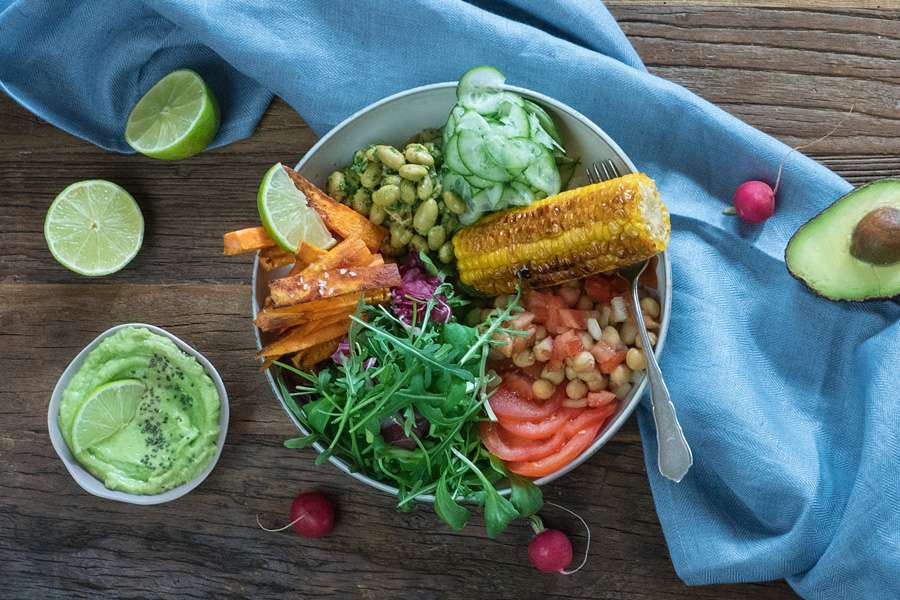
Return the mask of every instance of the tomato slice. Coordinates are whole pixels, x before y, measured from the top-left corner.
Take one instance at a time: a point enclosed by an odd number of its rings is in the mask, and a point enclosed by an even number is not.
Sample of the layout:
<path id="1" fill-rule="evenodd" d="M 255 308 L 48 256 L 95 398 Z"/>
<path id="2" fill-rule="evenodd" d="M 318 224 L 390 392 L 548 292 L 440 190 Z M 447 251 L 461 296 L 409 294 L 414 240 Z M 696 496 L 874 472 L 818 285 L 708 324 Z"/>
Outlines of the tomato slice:
<path id="1" fill-rule="evenodd" d="M 533 379 L 525 374 L 514 372 L 509 372 L 503 375 L 503 386 L 506 387 L 521 398 L 528 401 L 535 401 L 533 394 L 532 387 Z"/>
<path id="2" fill-rule="evenodd" d="M 501 420 L 523 420 L 538 421 L 546 418 L 555 412 L 560 408 L 563 396 L 557 392 L 551 399 L 544 402 L 538 402 L 530 398 L 525 398 L 518 394 L 507 382 L 509 375 L 490 398 L 489 402 L 494 413 Z"/>
<path id="3" fill-rule="evenodd" d="M 607 390 L 603 390 L 598 392 L 589 392 L 587 395 L 588 406 L 594 408 L 603 406 L 615 402 L 616 398 L 615 394 Z"/>
<path id="4" fill-rule="evenodd" d="M 482 422 L 480 426 L 481 439 L 486 448 L 493 454 L 504 461 L 536 461 L 552 455 L 561 449 L 566 444 L 566 436 L 560 431 L 551 437 L 544 440 L 530 440 L 512 435 L 494 424 L 489 422 Z"/>
<path id="5" fill-rule="evenodd" d="M 579 431 L 572 437 L 556 452 L 537 460 L 525 461 L 512 461 L 506 463 L 507 468 L 511 471 L 520 475 L 536 478 L 550 474 L 562 468 L 574 460 L 593 443 L 601 426 L 597 425 Z"/>
<path id="6" fill-rule="evenodd" d="M 575 416 L 566 423 L 561 430 L 567 439 L 576 435 L 580 432 L 595 427 L 602 427 L 609 417 L 616 411 L 617 405 L 613 403 L 601 407 L 584 409 L 581 413 Z"/>
<path id="7" fill-rule="evenodd" d="M 551 437 L 565 425 L 585 409 L 562 407 L 556 412 L 544 419 L 537 421 L 515 421 L 506 419 L 499 422 L 499 424 L 502 429 L 518 437 L 531 440 L 539 440 Z"/>

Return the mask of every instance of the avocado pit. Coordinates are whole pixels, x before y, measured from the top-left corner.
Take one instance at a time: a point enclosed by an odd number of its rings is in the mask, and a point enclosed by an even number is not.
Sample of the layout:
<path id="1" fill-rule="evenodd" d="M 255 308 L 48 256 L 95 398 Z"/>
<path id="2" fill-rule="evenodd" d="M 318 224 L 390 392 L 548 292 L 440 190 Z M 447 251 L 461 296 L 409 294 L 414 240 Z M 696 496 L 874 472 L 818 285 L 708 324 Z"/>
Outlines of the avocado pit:
<path id="1" fill-rule="evenodd" d="M 857 259 L 877 265 L 887 265 L 900 261 L 900 209 L 888 206 L 879 208 L 871 211 L 864 216 L 854 228 L 851 239 L 850 253 Z"/>

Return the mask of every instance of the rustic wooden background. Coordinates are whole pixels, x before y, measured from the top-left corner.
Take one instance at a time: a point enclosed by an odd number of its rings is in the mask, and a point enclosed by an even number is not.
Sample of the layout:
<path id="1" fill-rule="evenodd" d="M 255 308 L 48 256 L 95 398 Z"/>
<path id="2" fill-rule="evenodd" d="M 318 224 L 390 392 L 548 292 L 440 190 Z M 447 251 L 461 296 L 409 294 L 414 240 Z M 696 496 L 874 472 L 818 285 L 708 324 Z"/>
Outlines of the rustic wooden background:
<path id="1" fill-rule="evenodd" d="M 294 162 L 316 139 L 291 108 L 276 100 L 251 139 L 175 164 L 109 154 L 59 131 L 0 94 L 0 470 L 0 596 L 20 598 L 262 597 L 277 596 L 355 598 L 600 598 L 609 599 L 694 598 L 795 598 L 785 582 L 687 588 L 674 573 L 648 488 L 637 429 L 629 423 L 600 454 L 546 491 L 547 498 L 563 502 L 588 518 L 595 536 L 588 567 L 575 577 L 537 575 L 526 565 L 526 527 L 515 527 L 498 542 L 487 540 L 478 521 L 460 534 L 449 532 L 428 509 L 398 515 L 389 499 L 326 467 L 314 468 L 311 452 L 284 449 L 280 442 L 294 431 L 254 365 L 249 305 L 250 260 L 221 257 L 221 232 L 256 223 L 255 193 L 259 177 L 273 161 Z M 853 104 L 856 109 L 839 132 L 808 152 L 856 184 L 900 172 L 900 8 L 896 2 L 826 0 L 698 3 L 617 0 L 611 9 L 652 72 L 677 82 L 792 145 L 817 138 Z M 46 428 L 46 407 L 51 390 L 68 361 L 101 330 L 128 320 L 163 325 L 203 351 L 220 369 L 231 397 L 231 429 L 220 463 L 208 480 L 190 495 L 169 505 L 143 508 L 100 500 L 80 491 L 51 449 Z M 140 256 L 121 274 L 90 282 L 66 272 L 51 259 L 42 237 L 42 220 L 50 200 L 70 182 L 89 177 L 112 179 L 129 189 L 142 205 L 148 233 Z M 328 492 L 339 505 L 340 522 L 332 537 L 316 541 L 259 531 L 254 518 L 260 513 L 267 523 L 283 523 L 290 500 L 299 490 L 319 488 Z"/>

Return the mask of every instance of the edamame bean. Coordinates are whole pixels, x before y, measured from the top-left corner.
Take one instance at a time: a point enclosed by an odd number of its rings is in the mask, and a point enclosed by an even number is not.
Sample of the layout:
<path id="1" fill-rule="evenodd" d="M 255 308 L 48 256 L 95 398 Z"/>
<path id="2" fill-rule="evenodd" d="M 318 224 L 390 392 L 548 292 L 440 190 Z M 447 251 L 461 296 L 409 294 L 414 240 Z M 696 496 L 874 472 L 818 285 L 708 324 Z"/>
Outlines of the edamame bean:
<path id="1" fill-rule="evenodd" d="M 373 189 L 377 186 L 381 179 L 382 169 L 380 164 L 376 163 L 370 163 L 362 173 L 360 176 L 360 183 L 366 188 Z"/>
<path id="2" fill-rule="evenodd" d="M 414 164 L 405 164 L 399 168 L 399 175 L 404 178 L 413 181 L 418 181 L 428 175 L 428 170 L 425 166 Z"/>
<path id="3" fill-rule="evenodd" d="M 394 185 L 385 185 L 376 190 L 372 195 L 372 200 L 375 205 L 384 208 L 392 206 L 400 198 L 400 190 L 398 186 Z"/>
<path id="4" fill-rule="evenodd" d="M 437 251 L 442 247 L 446 240 L 446 231 L 441 225 L 437 225 L 429 229 L 427 236 L 428 247 L 433 251 Z"/>
<path id="5" fill-rule="evenodd" d="M 409 243 L 410 248 L 415 249 L 416 252 L 421 251 L 427 252 L 429 249 L 429 245 L 424 237 L 418 235 L 414 235 Z"/>
<path id="6" fill-rule="evenodd" d="M 444 190 L 442 194 L 442 199 L 449 210 L 453 213 L 459 215 L 464 213 L 467 209 L 467 204 L 459 195 L 452 191 L 448 190 Z"/>
<path id="7" fill-rule="evenodd" d="M 438 252 L 438 257 L 440 261 L 446 264 L 452 262 L 454 257 L 454 253 L 452 243 L 448 241 L 442 246 Z"/>
<path id="8" fill-rule="evenodd" d="M 371 207 L 369 215 L 369 219 L 373 224 L 378 225 L 383 224 L 387 216 L 386 211 L 381 207 L 376 204 Z"/>
<path id="9" fill-rule="evenodd" d="M 381 181 L 381 185 L 395 185 L 399 186 L 402 181 L 404 181 L 399 175 L 393 174 L 387 174 L 389 175 L 384 175 Z"/>
<path id="10" fill-rule="evenodd" d="M 421 200 L 426 200 L 430 198 L 432 194 L 433 188 L 433 179 L 427 175 L 421 179 L 417 185 L 416 190 L 417 197 Z"/>
<path id="11" fill-rule="evenodd" d="M 415 203 L 417 197 L 416 186 L 413 182 L 403 179 L 399 186 L 401 200 L 405 203 L 410 205 Z"/>
<path id="12" fill-rule="evenodd" d="M 436 223 L 438 216 L 438 208 L 435 199 L 428 199 L 419 206 L 413 218 L 413 226 L 418 233 L 422 235 L 426 235 L 430 228 Z"/>
<path id="13" fill-rule="evenodd" d="M 341 201 L 346 197 L 344 190 L 345 179 L 343 173 L 339 171 L 335 171 L 327 178 L 327 190 L 329 195 L 336 200 Z"/>
<path id="14" fill-rule="evenodd" d="M 404 155 L 407 162 L 430 167 L 434 165 L 434 159 L 423 144 L 410 144 L 405 148 Z"/>
<path id="15" fill-rule="evenodd" d="M 375 155 L 384 165 L 393 170 L 399 170 L 406 162 L 403 155 L 399 150 L 390 146 L 380 145 L 376 146 Z"/>
<path id="16" fill-rule="evenodd" d="M 390 244 L 395 248 L 401 248 L 407 245 L 413 237 L 413 232 L 399 223 L 393 223 L 390 227 Z"/>
<path id="17" fill-rule="evenodd" d="M 364 156 L 367 161 L 379 160 L 376 155 L 377 146 L 371 145 L 364 150 Z"/>
<path id="18" fill-rule="evenodd" d="M 359 188 L 354 194 L 351 201 L 351 206 L 355 211 L 367 216 L 369 215 L 371 207 L 371 197 L 368 191 L 363 188 Z"/>

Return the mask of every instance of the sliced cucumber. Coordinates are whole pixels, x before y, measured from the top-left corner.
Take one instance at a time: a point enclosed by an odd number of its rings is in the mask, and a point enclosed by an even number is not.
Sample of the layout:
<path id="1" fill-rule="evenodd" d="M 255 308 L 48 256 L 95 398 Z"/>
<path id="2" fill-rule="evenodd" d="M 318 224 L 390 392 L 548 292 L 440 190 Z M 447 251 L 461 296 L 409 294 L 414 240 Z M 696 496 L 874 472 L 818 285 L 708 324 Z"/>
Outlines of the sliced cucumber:
<path id="1" fill-rule="evenodd" d="M 479 177 L 473 174 L 465 175 L 464 178 L 475 190 L 480 191 L 480 190 L 491 186 L 495 184 L 495 182 Z"/>
<path id="2" fill-rule="evenodd" d="M 513 181 L 507 186 L 516 191 L 516 199 L 510 201 L 510 205 L 527 206 L 536 200 L 534 191 L 527 185 L 519 181 Z"/>
<path id="3" fill-rule="evenodd" d="M 580 163 L 580 159 L 576 158 L 575 159 L 562 156 L 555 156 L 555 161 L 560 175 L 561 185 L 561 190 L 567 190 L 577 168 Z"/>
<path id="4" fill-rule="evenodd" d="M 457 143 L 460 157 L 465 166 L 473 173 L 478 176 L 496 183 L 509 181 L 512 177 L 509 172 L 489 157 L 486 150 L 484 138 L 474 131 L 467 130 L 459 132 Z"/>
<path id="5" fill-rule="evenodd" d="M 449 170 L 445 169 L 441 176 L 441 179 L 444 189 L 454 192 L 466 201 L 470 201 L 474 194 L 471 186 L 462 175 L 453 172 Z"/>
<path id="6" fill-rule="evenodd" d="M 523 99 L 523 105 L 525 110 L 529 113 L 533 114 L 537 119 L 544 131 L 550 135 L 557 144 L 562 145 L 562 139 L 552 119 L 543 107 L 527 99 Z"/>
<path id="7" fill-rule="evenodd" d="M 446 147 L 450 139 L 456 131 L 456 125 L 459 118 L 463 115 L 465 111 L 462 107 L 454 106 L 449 115 L 442 132 L 442 143 L 444 147 Z"/>
<path id="8" fill-rule="evenodd" d="M 491 126 L 485 118 L 474 110 L 464 110 L 463 114 L 459 116 L 456 122 L 456 132 L 467 131 L 472 131 L 480 133 L 486 133 L 491 130 Z"/>
<path id="9" fill-rule="evenodd" d="M 532 162 L 540 157 L 543 149 L 537 144 L 526 138 L 518 137 L 511 138 L 495 134 L 491 134 L 485 137 L 485 146 L 490 157 L 497 163 L 509 171 L 520 172 L 528 167 Z"/>
<path id="10" fill-rule="evenodd" d="M 472 208 L 481 212 L 497 210 L 500 206 L 501 198 L 502 198 L 505 186 L 502 184 L 495 184 L 488 188 L 482 190 L 473 197 L 471 203 Z"/>
<path id="11" fill-rule="evenodd" d="M 560 151 L 564 153 L 564 149 L 544 130 L 536 116 L 532 113 L 528 113 L 528 120 L 531 131 L 531 139 L 537 143 L 551 151 Z"/>
<path id="12" fill-rule="evenodd" d="M 490 123 L 491 132 L 505 137 L 526 138 L 530 136 L 530 127 L 527 114 L 523 108 L 507 101 L 503 101 L 498 105 L 497 121 Z"/>
<path id="13" fill-rule="evenodd" d="M 531 187 L 545 193 L 548 197 L 559 193 L 561 186 L 561 182 L 560 175 L 553 157 L 548 150 L 542 148 L 542 154 L 523 172 L 522 176 Z"/>
<path id="14" fill-rule="evenodd" d="M 493 67 L 489 66 L 479 66 L 468 70 L 460 79 L 457 86 L 457 98 L 461 100 L 466 95 L 476 90 L 500 92 L 503 86 L 505 82 L 505 77 L 500 71 Z"/>
<path id="15" fill-rule="evenodd" d="M 444 148 L 444 163 L 450 170 L 461 175 L 470 175 L 471 171 L 467 168 L 460 158 L 458 147 L 458 140 L 459 134 L 453 134 Z"/>

